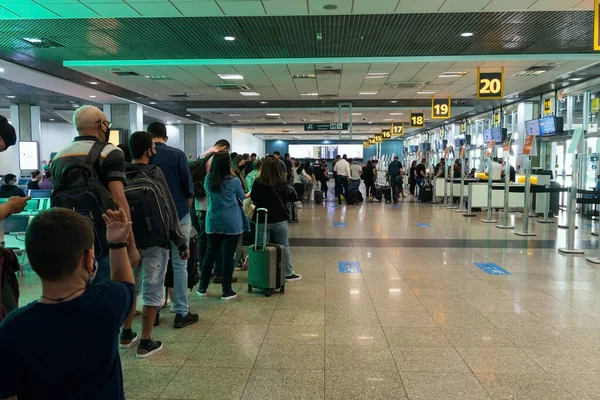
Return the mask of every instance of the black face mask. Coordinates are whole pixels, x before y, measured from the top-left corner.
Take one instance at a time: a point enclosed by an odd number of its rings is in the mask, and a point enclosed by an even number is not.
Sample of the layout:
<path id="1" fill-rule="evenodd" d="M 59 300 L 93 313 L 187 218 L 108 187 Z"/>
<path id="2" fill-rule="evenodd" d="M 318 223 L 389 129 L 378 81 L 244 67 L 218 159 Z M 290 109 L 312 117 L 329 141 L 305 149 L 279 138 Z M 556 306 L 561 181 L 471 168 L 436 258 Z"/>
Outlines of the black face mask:
<path id="1" fill-rule="evenodd" d="M 149 160 L 149 162 L 151 165 L 156 154 L 151 151 L 148 154 Z"/>

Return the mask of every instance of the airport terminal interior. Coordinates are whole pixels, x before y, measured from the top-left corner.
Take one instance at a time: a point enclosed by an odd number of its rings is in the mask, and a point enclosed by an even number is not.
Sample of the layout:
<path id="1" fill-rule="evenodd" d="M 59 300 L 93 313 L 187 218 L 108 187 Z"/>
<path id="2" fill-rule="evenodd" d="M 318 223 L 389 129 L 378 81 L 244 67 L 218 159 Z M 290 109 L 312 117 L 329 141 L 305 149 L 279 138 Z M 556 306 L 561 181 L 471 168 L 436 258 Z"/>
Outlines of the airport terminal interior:
<path id="1" fill-rule="evenodd" d="M 166 303 L 151 336 L 165 345 L 160 352 L 138 360 L 135 348 L 119 350 L 126 399 L 284 399 L 535 400 L 600 399 L 600 13 L 599 0 L 0 0 L 0 113 L 16 129 L 18 142 L 0 155 L 0 177 L 13 173 L 26 194 L 33 170 L 47 171 L 54 157 L 79 134 L 72 121 L 75 110 L 86 104 L 101 109 L 110 123 L 109 142 L 126 147 L 130 135 L 158 122 L 167 125 L 168 145 L 182 150 L 190 163 L 223 138 L 238 155 L 286 155 L 313 170 L 329 170 L 330 178 L 317 198 L 321 184 L 302 182 L 307 200 L 291 206 L 298 218 L 287 225 L 292 266 L 303 279 L 285 284 L 285 293 L 248 290 L 249 271 L 234 271 L 236 300 L 221 301 L 221 285 L 210 283 L 207 297 L 188 290 L 189 312 L 199 313 L 199 323 L 174 330 L 175 315 Z M 26 209 L 2 222 L 3 245 L 15 251 L 24 270 L 17 273 L 21 307 L 40 299 L 41 281 L 29 265 L 23 238 L 29 222 L 51 205 L 51 190 L 33 190 Z M 333 174 L 340 156 L 360 165 L 359 195 L 337 183 Z M 377 172 L 372 193 L 363 182 L 375 159 Z M 142 318 L 135 316 L 132 330 L 141 333 Z M 395 158 L 402 163 L 402 171 L 394 170 Z"/>

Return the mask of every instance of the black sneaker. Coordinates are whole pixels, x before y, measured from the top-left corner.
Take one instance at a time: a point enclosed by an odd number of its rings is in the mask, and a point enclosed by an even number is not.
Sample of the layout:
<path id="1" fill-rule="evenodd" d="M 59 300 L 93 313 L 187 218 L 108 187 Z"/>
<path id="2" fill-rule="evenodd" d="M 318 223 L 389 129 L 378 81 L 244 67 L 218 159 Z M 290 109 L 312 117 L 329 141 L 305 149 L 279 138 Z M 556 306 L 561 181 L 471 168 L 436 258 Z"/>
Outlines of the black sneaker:
<path id="1" fill-rule="evenodd" d="M 160 325 L 160 313 L 158 310 L 157 313 L 156 313 L 154 322 L 153 326 L 155 327 Z"/>
<path id="2" fill-rule="evenodd" d="M 153 340 L 151 338 L 147 340 L 141 340 L 138 346 L 137 351 L 136 358 L 141 359 L 149 357 L 154 354 L 162 350 L 163 346 L 162 342 Z"/>
<path id="3" fill-rule="evenodd" d="M 221 297 L 221 298 L 223 301 L 227 301 L 235 299 L 237 297 L 237 293 L 232 291 L 228 293 L 223 293 Z"/>
<path id="4" fill-rule="evenodd" d="M 180 314 L 176 314 L 176 315 L 173 326 L 178 329 L 181 328 L 197 323 L 199 320 L 199 315 L 188 312 L 188 314 L 184 316 Z"/>
<path id="5" fill-rule="evenodd" d="M 201 297 L 205 297 L 207 296 L 207 292 L 206 289 L 198 289 L 197 291 L 197 295 Z"/>
<path id="6" fill-rule="evenodd" d="M 130 329 L 128 330 L 122 330 L 121 334 L 120 335 L 120 348 L 124 349 L 128 349 L 134 346 L 139 340 L 138 334 L 134 332 Z"/>
<path id="7" fill-rule="evenodd" d="M 298 274 L 291 274 L 293 275 L 286 276 L 286 281 L 291 282 L 296 281 L 300 281 L 302 278 L 302 276 Z"/>

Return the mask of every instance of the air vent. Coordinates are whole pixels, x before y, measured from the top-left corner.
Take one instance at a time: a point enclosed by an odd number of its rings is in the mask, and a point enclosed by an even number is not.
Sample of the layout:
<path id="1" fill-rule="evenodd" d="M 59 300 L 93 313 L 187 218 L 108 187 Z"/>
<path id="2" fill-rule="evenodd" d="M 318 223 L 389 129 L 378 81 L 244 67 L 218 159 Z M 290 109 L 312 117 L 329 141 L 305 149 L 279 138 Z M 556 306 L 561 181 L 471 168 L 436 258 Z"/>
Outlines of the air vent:
<path id="1" fill-rule="evenodd" d="M 426 82 L 418 82 L 407 81 L 403 82 L 399 82 L 393 83 L 389 85 L 389 88 L 393 89 L 412 88 L 420 88 L 426 85 L 428 83 Z"/>
<path id="2" fill-rule="evenodd" d="M 218 85 L 214 85 L 214 88 L 220 91 L 225 90 L 229 90 L 236 91 L 243 90 L 245 91 L 250 89 L 251 88 L 247 85 L 243 84 L 216 84 Z"/>
<path id="3" fill-rule="evenodd" d="M 292 79 L 316 79 L 316 75 L 314 74 L 292 74 Z"/>
<path id="4" fill-rule="evenodd" d="M 537 76 L 542 74 L 556 67 L 550 65 L 548 66 L 535 66 L 519 72 L 513 75 L 514 76 L 522 77 Z"/>
<path id="5" fill-rule="evenodd" d="M 194 97 L 203 96 L 203 94 L 199 92 L 187 92 L 184 94 L 188 97 Z"/>
<path id="6" fill-rule="evenodd" d="M 110 71 L 114 74 L 118 76 L 139 76 L 139 74 L 132 71 Z"/>
<path id="7" fill-rule="evenodd" d="M 295 140 L 301 140 L 301 138 L 299 137 L 293 137 L 290 139 Z"/>
<path id="8" fill-rule="evenodd" d="M 174 79 L 169 76 L 165 75 L 145 75 L 145 78 L 149 79 L 153 81 L 160 81 L 167 80 L 171 80 Z"/>
<path id="9" fill-rule="evenodd" d="M 171 95 L 170 96 L 170 97 L 178 99 L 185 98 L 189 97 L 185 94 L 173 94 Z"/>
<path id="10" fill-rule="evenodd" d="M 320 76 L 332 76 L 341 75 L 341 69 L 323 69 L 321 70 L 316 70 L 316 74 Z"/>

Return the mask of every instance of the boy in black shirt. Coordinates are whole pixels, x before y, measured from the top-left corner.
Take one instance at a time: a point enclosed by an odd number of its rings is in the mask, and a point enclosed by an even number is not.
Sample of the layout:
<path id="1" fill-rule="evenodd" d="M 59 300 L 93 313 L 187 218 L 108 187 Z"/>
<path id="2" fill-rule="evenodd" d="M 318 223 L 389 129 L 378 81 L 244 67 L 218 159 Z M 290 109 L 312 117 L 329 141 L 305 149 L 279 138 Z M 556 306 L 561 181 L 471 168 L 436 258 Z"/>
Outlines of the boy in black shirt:
<path id="1" fill-rule="evenodd" d="M 119 329 L 132 307 L 134 296 L 134 280 L 127 252 L 127 244 L 131 227 L 124 210 L 110 211 L 104 217 L 110 251 L 111 280 L 95 285 L 91 284 L 98 269 L 94 254 L 94 234 L 91 221 L 71 210 L 55 208 L 40 213 L 29 224 L 25 238 L 25 245 L 31 267 L 41 278 L 42 292 L 39 300 L 10 313 L 0 325 L 0 399 L 23 399 L 61 398 L 66 399 L 124 399 L 123 379 L 118 347 Z"/>

